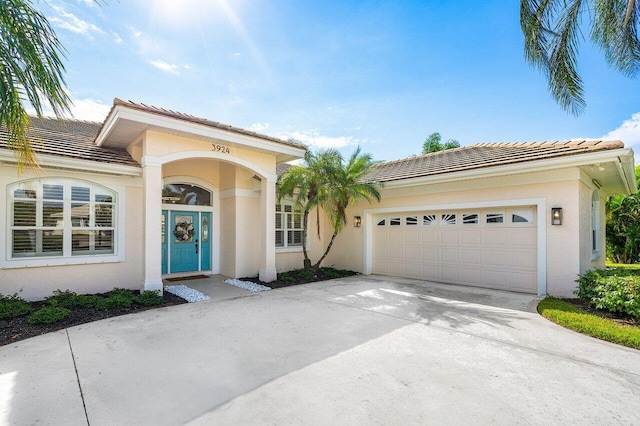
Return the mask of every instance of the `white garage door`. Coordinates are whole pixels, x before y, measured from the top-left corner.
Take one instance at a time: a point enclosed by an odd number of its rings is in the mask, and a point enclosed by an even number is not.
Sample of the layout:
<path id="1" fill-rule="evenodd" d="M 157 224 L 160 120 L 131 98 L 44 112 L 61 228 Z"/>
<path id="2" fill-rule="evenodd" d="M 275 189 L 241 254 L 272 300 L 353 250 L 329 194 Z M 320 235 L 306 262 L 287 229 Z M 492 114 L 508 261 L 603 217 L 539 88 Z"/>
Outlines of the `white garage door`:
<path id="1" fill-rule="evenodd" d="M 537 249 L 536 208 L 527 206 L 493 210 L 430 211 L 392 214 L 374 216 L 373 243 L 373 273 L 421 279 L 433 281 L 484 287 L 531 293 L 537 293 Z"/>

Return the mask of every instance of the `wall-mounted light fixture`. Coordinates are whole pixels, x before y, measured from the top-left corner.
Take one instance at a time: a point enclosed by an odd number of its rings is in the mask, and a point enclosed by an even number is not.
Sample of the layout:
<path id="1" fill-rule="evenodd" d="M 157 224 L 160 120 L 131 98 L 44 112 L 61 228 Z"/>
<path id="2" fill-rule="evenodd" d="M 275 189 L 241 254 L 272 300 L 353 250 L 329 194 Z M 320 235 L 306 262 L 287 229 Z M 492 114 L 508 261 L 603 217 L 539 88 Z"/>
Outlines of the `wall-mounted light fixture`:
<path id="1" fill-rule="evenodd" d="M 361 216 L 354 216 L 353 223 L 354 221 L 354 227 L 358 228 L 361 227 L 362 221 L 362 220 Z"/>
<path id="2" fill-rule="evenodd" d="M 562 208 L 561 208 L 556 207 L 551 209 L 551 216 L 552 214 L 551 223 L 553 225 L 562 225 L 562 216 L 563 216 L 562 212 Z"/>

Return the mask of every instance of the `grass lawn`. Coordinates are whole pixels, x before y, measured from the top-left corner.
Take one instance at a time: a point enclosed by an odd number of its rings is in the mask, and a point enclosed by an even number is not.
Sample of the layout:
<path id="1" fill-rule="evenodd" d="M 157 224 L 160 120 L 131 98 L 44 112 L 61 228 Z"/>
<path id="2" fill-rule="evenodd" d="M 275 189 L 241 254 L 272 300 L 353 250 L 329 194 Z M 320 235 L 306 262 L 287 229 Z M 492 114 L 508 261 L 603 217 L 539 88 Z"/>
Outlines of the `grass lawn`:
<path id="1" fill-rule="evenodd" d="M 540 302 L 537 309 L 540 314 L 546 318 L 558 324 L 575 331 L 594 337 L 614 343 L 626 346 L 631 348 L 640 349 L 640 327 L 631 325 L 623 325 L 611 319 L 601 317 L 584 311 L 569 303 L 559 299 L 548 297 Z"/>

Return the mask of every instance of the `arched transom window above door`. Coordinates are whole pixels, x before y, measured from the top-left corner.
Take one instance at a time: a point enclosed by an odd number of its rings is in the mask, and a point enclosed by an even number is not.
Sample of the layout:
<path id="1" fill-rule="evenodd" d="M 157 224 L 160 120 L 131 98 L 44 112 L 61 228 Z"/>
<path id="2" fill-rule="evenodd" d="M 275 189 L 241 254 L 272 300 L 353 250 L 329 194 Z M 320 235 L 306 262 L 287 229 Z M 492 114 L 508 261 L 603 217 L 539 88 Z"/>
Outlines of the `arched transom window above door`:
<path id="1" fill-rule="evenodd" d="M 211 191 L 196 185 L 185 183 L 172 183 L 164 185 L 162 193 L 162 200 L 163 204 L 193 205 L 194 206 L 211 206 L 212 198 Z"/>

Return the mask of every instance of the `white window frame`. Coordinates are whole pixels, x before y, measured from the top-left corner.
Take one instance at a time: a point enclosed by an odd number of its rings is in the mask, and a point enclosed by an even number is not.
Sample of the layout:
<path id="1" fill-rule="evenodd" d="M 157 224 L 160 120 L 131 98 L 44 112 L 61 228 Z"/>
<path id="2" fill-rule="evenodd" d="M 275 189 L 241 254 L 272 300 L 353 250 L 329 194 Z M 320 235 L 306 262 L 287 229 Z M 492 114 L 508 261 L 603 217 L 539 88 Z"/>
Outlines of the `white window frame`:
<path id="1" fill-rule="evenodd" d="M 125 259 L 125 240 L 124 235 L 126 210 L 125 199 L 125 188 L 108 186 L 87 180 L 70 177 L 48 177 L 22 180 L 10 183 L 5 188 L 5 210 L 4 255 L 0 257 L 0 268 L 16 268 L 66 265 L 123 262 Z M 13 257 L 13 229 L 22 227 L 14 227 L 12 223 L 13 215 L 14 191 L 21 185 L 29 185 L 30 183 L 36 187 L 37 194 L 36 203 L 42 203 L 42 191 L 44 185 L 62 185 L 64 189 L 63 204 L 63 225 L 59 228 L 63 233 L 63 254 L 54 256 L 35 256 Z M 72 254 L 72 231 L 80 229 L 71 227 L 71 186 L 99 188 L 113 196 L 113 226 L 107 228 L 113 231 L 113 253 L 92 253 Z M 41 216 L 41 208 L 37 208 L 36 214 Z M 92 188 L 91 195 L 95 194 Z"/>
<path id="2" fill-rule="evenodd" d="M 281 246 L 276 245 L 276 252 L 295 252 L 302 251 L 302 243 L 291 245 L 288 242 L 288 231 L 301 231 L 304 238 L 304 225 L 302 216 L 303 212 L 295 212 L 292 202 L 283 201 L 279 204 L 276 204 L 276 209 L 275 214 L 282 214 L 281 227 L 276 227 L 273 232 L 282 231 L 283 233 L 283 245 Z M 289 228 L 287 225 L 287 215 L 300 215 L 300 228 L 294 227 Z M 291 212 L 286 212 L 284 208 L 287 206 L 291 207 Z M 295 220 L 292 218 L 291 222 L 295 225 Z M 307 234 L 307 249 L 309 239 Z M 280 211 L 277 210 L 280 206 Z"/>
<path id="3" fill-rule="evenodd" d="M 601 254 L 599 249 L 601 241 L 600 240 L 600 198 L 598 190 L 594 190 L 592 194 L 591 205 L 591 236 L 590 240 L 592 252 L 591 255 L 591 259 L 592 261 L 600 258 Z"/>

